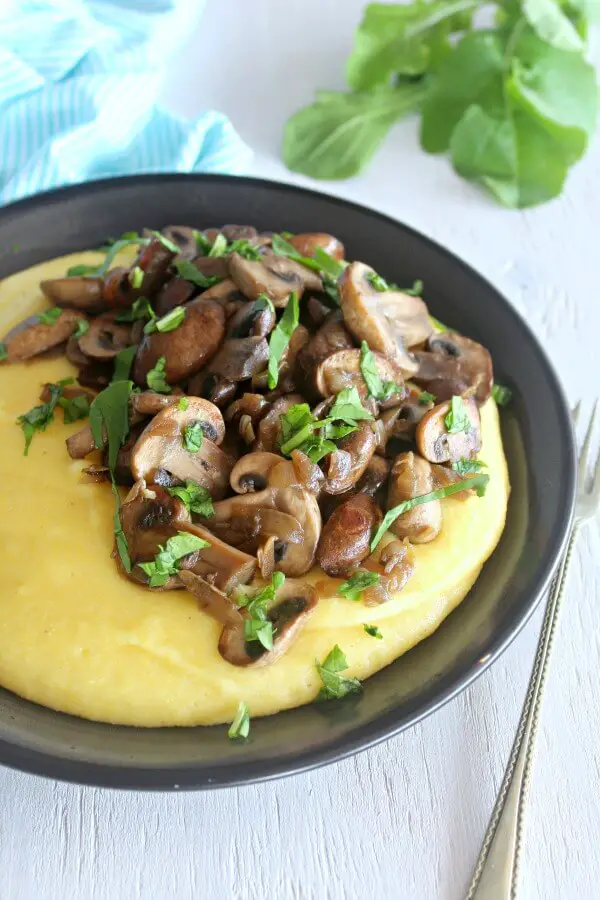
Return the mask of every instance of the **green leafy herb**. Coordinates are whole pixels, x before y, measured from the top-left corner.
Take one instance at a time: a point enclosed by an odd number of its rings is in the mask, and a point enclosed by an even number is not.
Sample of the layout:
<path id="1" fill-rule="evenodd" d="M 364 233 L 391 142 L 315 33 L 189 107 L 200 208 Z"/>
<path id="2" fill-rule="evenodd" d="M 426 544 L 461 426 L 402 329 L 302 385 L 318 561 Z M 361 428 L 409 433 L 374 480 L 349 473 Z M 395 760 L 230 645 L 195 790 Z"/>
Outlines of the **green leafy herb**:
<path id="1" fill-rule="evenodd" d="M 473 477 L 446 486 L 403 502 L 387 512 L 380 526 L 371 542 L 370 552 L 374 551 L 385 533 L 398 517 L 419 505 L 438 499 L 442 499 L 464 490 L 476 490 L 479 497 L 483 496 L 489 482 L 489 476 L 484 474 Z"/>
<path id="2" fill-rule="evenodd" d="M 363 591 L 371 587 L 379 582 L 380 576 L 378 573 L 366 570 L 358 570 L 338 588 L 338 593 L 347 599 L 356 602 L 360 601 L 362 598 Z"/>
<path id="3" fill-rule="evenodd" d="M 112 490 L 115 501 L 115 507 L 113 515 L 113 529 L 117 551 L 126 572 L 131 572 L 132 565 L 128 547 L 127 539 L 122 527 L 120 515 L 121 507 L 121 498 L 114 477 L 111 472 L 111 482 Z"/>
<path id="4" fill-rule="evenodd" d="M 584 155 L 596 126 L 598 89 L 593 66 L 586 61 L 584 39 L 590 22 L 600 22 L 598 0 L 491 0 L 496 13 L 483 22 L 473 16 L 483 5 L 477 0 L 415 0 L 411 3 L 369 3 L 356 34 L 355 45 L 347 66 L 347 79 L 353 93 L 318 92 L 316 102 L 294 114 L 285 127 L 283 157 L 289 168 L 317 178 L 343 178 L 353 176 L 365 166 L 393 124 L 412 110 L 421 111 L 421 145 L 428 153 L 450 152 L 455 171 L 483 186 L 502 203 L 511 207 L 529 207 L 546 201 L 560 194 L 570 167 Z"/>
<path id="5" fill-rule="evenodd" d="M 66 272 L 66 277 L 77 277 L 94 275 L 96 272 L 98 267 L 96 266 L 83 264 L 79 264 L 68 268 Z"/>
<path id="6" fill-rule="evenodd" d="M 368 273 L 366 277 L 368 281 L 377 291 L 382 292 L 388 291 L 390 289 L 390 285 L 377 273 L 373 271 Z"/>
<path id="7" fill-rule="evenodd" d="M 147 374 L 146 378 L 148 387 L 158 393 L 168 394 L 171 393 L 171 388 L 166 379 L 166 357 L 160 356 L 155 365 Z"/>
<path id="8" fill-rule="evenodd" d="M 273 330 L 269 340 L 268 385 L 272 391 L 277 385 L 279 376 L 279 363 L 288 345 L 292 335 L 299 323 L 299 300 L 296 292 L 291 292 L 288 303 L 279 322 Z"/>
<path id="9" fill-rule="evenodd" d="M 148 319 L 152 320 L 156 319 L 156 314 L 153 309 L 149 300 L 145 297 L 138 297 L 130 307 L 117 313 L 116 318 L 117 322 L 131 322 L 143 319 Z"/>
<path id="10" fill-rule="evenodd" d="M 272 649 L 274 632 L 273 624 L 268 618 L 268 609 L 275 602 L 276 593 L 283 585 L 285 581 L 285 575 L 280 572 L 274 572 L 270 584 L 265 587 L 253 596 L 242 594 L 238 596 L 238 606 L 245 607 L 247 617 L 244 623 L 244 637 L 246 642 L 259 641 L 267 651 Z"/>
<path id="11" fill-rule="evenodd" d="M 302 264 L 315 271 L 320 272 L 320 265 L 312 258 L 303 256 L 297 249 L 280 235 L 274 233 L 271 240 L 272 250 L 275 254 L 289 258 Z"/>
<path id="12" fill-rule="evenodd" d="M 196 243 L 197 248 L 199 252 L 206 255 L 211 248 L 212 244 L 203 232 L 194 229 L 194 236 Z"/>
<path id="13" fill-rule="evenodd" d="M 339 674 L 349 667 L 346 658 L 340 647 L 336 644 L 321 664 L 315 664 L 323 685 L 318 695 L 317 700 L 340 699 L 350 693 L 360 692 L 362 688 L 360 681 L 355 678 L 347 678 Z"/>
<path id="14" fill-rule="evenodd" d="M 139 289 L 143 283 L 144 277 L 144 271 L 138 266 L 134 266 L 131 270 L 129 274 L 129 280 L 131 284 L 134 289 Z"/>
<path id="15" fill-rule="evenodd" d="M 435 395 L 427 391 L 423 390 L 420 394 L 419 399 L 419 405 L 427 405 L 432 402 L 434 405 L 437 399 Z"/>
<path id="16" fill-rule="evenodd" d="M 108 448 L 108 465 L 111 472 L 115 469 L 119 450 L 126 440 L 129 433 L 129 401 L 133 385 L 131 381 L 122 380 L 112 383 L 93 399 L 89 413 L 89 422 L 95 444 L 98 449 Z"/>
<path id="17" fill-rule="evenodd" d="M 112 382 L 128 381 L 134 359 L 137 351 L 138 345 L 133 345 L 118 352 L 115 357 L 114 362 L 114 372 Z"/>
<path id="18" fill-rule="evenodd" d="M 483 468 L 487 468 L 487 464 L 482 461 L 475 459 L 462 458 L 452 464 L 452 469 L 461 475 L 465 475 L 473 473 L 481 472 Z"/>
<path id="19" fill-rule="evenodd" d="M 236 714 L 228 731 L 228 737 L 232 740 L 245 740 L 249 736 L 250 728 L 250 719 L 248 706 L 245 702 L 240 701 Z"/>
<path id="20" fill-rule="evenodd" d="M 89 328 L 89 322 L 85 319 L 80 319 L 78 322 L 77 328 L 73 335 L 74 339 L 78 339 L 88 332 Z"/>
<path id="21" fill-rule="evenodd" d="M 102 263 L 98 266 L 85 274 L 89 277 L 103 278 L 110 268 L 118 254 L 124 249 L 130 246 L 135 245 L 143 246 L 149 244 L 149 239 L 141 237 L 134 232 L 129 232 L 125 234 L 132 234 L 136 236 L 132 237 L 123 237 L 115 241 L 108 250 Z"/>
<path id="22" fill-rule="evenodd" d="M 58 382 L 47 385 L 50 394 L 50 398 L 47 402 L 37 405 L 27 412 L 18 417 L 17 422 L 22 428 L 25 439 L 24 455 L 28 456 L 30 446 L 35 433 L 43 431 L 54 421 L 54 410 L 62 395 L 64 386 L 73 382 L 73 378 L 67 378 Z"/>
<path id="23" fill-rule="evenodd" d="M 255 308 L 260 309 L 270 309 L 276 315 L 276 311 L 274 305 L 270 297 L 265 293 L 261 292 L 258 296 L 255 302 Z"/>
<path id="24" fill-rule="evenodd" d="M 53 307 L 38 314 L 38 323 L 46 325 L 51 325 L 55 324 L 62 314 L 63 312 L 62 308 L 58 307 Z"/>
<path id="25" fill-rule="evenodd" d="M 353 387 L 344 389 L 337 394 L 334 404 L 330 410 L 328 418 L 335 420 L 341 420 L 353 426 L 357 421 L 374 419 L 372 414 L 363 407 L 357 388 Z"/>
<path id="26" fill-rule="evenodd" d="M 339 261 L 335 259 L 321 247 L 317 246 L 314 252 L 313 257 L 314 261 L 318 264 L 321 274 L 335 281 L 337 281 L 344 271 L 348 264 L 346 261 Z"/>
<path id="27" fill-rule="evenodd" d="M 449 411 L 444 418 L 445 426 L 450 434 L 465 432 L 471 429 L 471 424 L 464 401 L 460 396 L 455 395 L 451 398 Z"/>
<path id="28" fill-rule="evenodd" d="M 390 381 L 386 381 L 382 380 L 378 372 L 375 356 L 370 349 L 365 341 L 361 341 L 360 364 L 361 373 L 367 386 L 370 396 L 379 401 L 384 401 L 394 394 L 402 392 L 403 388 Z"/>
<path id="29" fill-rule="evenodd" d="M 83 394 L 72 398 L 59 397 L 58 403 L 63 408 L 64 421 L 66 425 L 76 421 L 87 417 L 90 409 L 90 403 L 89 398 Z"/>
<path id="30" fill-rule="evenodd" d="M 377 626 L 368 624 L 365 623 L 363 627 L 366 633 L 371 636 L 377 639 L 383 639 L 383 635 Z"/>
<path id="31" fill-rule="evenodd" d="M 180 499 L 184 504 L 189 513 L 195 513 L 205 518 L 208 518 L 214 515 L 214 508 L 212 499 L 208 490 L 204 487 L 191 480 L 186 480 L 185 486 L 179 486 L 167 488 L 167 490 L 171 495 Z"/>
<path id="32" fill-rule="evenodd" d="M 180 411 L 185 411 L 187 410 L 189 405 L 189 401 L 187 397 L 181 397 L 178 403 L 178 407 Z"/>
<path id="33" fill-rule="evenodd" d="M 166 249 L 175 254 L 179 254 L 181 247 L 180 249 L 179 245 L 172 241 L 160 232 L 153 230 L 148 230 L 151 237 L 159 241 Z"/>
<path id="34" fill-rule="evenodd" d="M 259 248 L 252 244 L 247 240 L 243 239 L 239 239 L 231 242 L 227 249 L 228 254 L 236 253 L 246 259 L 252 261 L 259 261 L 261 257 Z"/>
<path id="35" fill-rule="evenodd" d="M 180 277 L 203 289 L 206 289 L 223 280 L 217 276 L 205 276 L 194 263 L 184 259 L 175 259 L 174 266 Z"/>
<path id="36" fill-rule="evenodd" d="M 341 392 L 337 397 L 341 399 L 338 406 L 334 405 L 329 416 L 322 420 L 318 420 L 313 416 L 308 404 L 296 404 L 280 417 L 281 439 L 280 447 L 282 454 L 289 455 L 295 449 L 299 449 L 315 463 L 320 461 L 323 457 L 337 449 L 334 440 L 338 440 L 357 429 L 356 420 L 348 417 L 353 410 L 357 413 L 358 418 L 373 418 L 360 404 L 360 398 L 354 387 Z M 335 424 L 340 421 L 346 424 Z"/>
<path id="37" fill-rule="evenodd" d="M 508 405 L 512 399 L 512 390 L 505 386 L 498 384 L 494 384 L 492 390 L 492 397 L 499 406 L 503 407 Z"/>
<path id="38" fill-rule="evenodd" d="M 225 255 L 227 251 L 227 239 L 223 233 L 219 233 L 216 237 L 208 253 L 208 257 L 221 257 Z"/>
<path id="39" fill-rule="evenodd" d="M 185 532 L 180 532 L 168 539 L 164 547 L 161 546 L 159 551 L 152 562 L 137 564 L 149 578 L 149 587 L 162 587 L 172 575 L 176 575 L 180 569 L 179 562 L 182 558 L 194 552 L 211 546 L 210 543 L 195 535 Z"/>
<path id="40" fill-rule="evenodd" d="M 2 342 L 0 342 L 0 361 L 5 361 L 8 357 L 8 351 L 6 343 Z"/>
<path id="41" fill-rule="evenodd" d="M 191 453 L 197 453 L 201 448 L 204 438 L 204 433 L 200 422 L 196 422 L 185 425 L 183 437 L 183 445 L 186 450 Z"/>
<path id="42" fill-rule="evenodd" d="M 183 322 L 187 313 L 183 306 L 176 306 L 162 317 L 152 319 L 144 326 L 144 333 L 149 334 L 157 331 L 161 333 L 169 332 L 178 328 Z"/>

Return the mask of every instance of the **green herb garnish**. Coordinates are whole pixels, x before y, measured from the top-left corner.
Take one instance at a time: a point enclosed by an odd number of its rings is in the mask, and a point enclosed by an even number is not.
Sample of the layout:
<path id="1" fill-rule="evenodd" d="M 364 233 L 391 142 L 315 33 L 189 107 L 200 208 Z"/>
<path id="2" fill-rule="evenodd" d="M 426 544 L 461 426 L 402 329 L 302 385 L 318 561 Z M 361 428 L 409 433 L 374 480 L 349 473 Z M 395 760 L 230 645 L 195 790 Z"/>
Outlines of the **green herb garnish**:
<path id="1" fill-rule="evenodd" d="M 47 385 L 50 394 L 50 398 L 47 402 L 37 405 L 27 412 L 18 417 L 17 422 L 22 428 L 25 440 L 24 456 L 28 456 L 30 445 L 34 435 L 38 432 L 44 431 L 54 421 L 54 411 L 58 402 L 62 395 L 64 386 L 73 383 L 73 378 L 67 378 L 58 382 Z"/>
<path id="2" fill-rule="evenodd" d="M 191 423 L 185 426 L 183 437 L 183 445 L 186 450 L 191 453 L 197 453 L 201 448 L 204 438 L 204 434 L 201 423 L 197 422 L 195 423 Z"/>
<path id="3" fill-rule="evenodd" d="M 228 254 L 236 253 L 246 259 L 252 261 L 260 261 L 261 255 L 259 248 L 250 243 L 248 240 L 242 239 L 231 241 L 227 249 Z"/>
<path id="4" fill-rule="evenodd" d="M 244 740 L 248 737 L 250 730 L 250 719 L 248 706 L 245 702 L 240 701 L 236 714 L 231 725 L 228 730 L 228 737 L 232 740 Z"/>
<path id="5" fill-rule="evenodd" d="M 299 323 L 299 302 L 297 292 L 292 292 L 289 297 L 287 305 L 279 322 L 273 330 L 269 340 L 268 385 L 272 391 L 277 385 L 279 376 L 279 364 L 283 354 L 289 343 L 292 335 Z"/>
<path id="6" fill-rule="evenodd" d="M 119 351 L 114 358 L 114 372 L 111 382 L 127 381 L 129 379 L 132 366 L 138 347 L 136 344 Z"/>
<path id="7" fill-rule="evenodd" d="M 317 700 L 341 699 L 349 693 L 360 692 L 362 685 L 358 679 L 344 677 L 340 673 L 349 667 L 346 658 L 340 647 L 336 644 L 329 653 L 322 664 L 316 663 L 316 667 L 323 685 L 318 695 Z"/>
<path id="8" fill-rule="evenodd" d="M 180 411 L 185 411 L 187 410 L 189 405 L 189 401 L 187 397 L 181 397 L 178 403 L 178 407 Z"/>
<path id="9" fill-rule="evenodd" d="M 156 319 L 156 314 L 153 309 L 149 300 L 145 297 L 140 297 L 134 301 L 130 307 L 117 313 L 116 317 L 116 321 L 121 322 L 133 322 L 142 319 L 148 319 L 152 320 Z"/>
<path id="10" fill-rule="evenodd" d="M 78 339 L 88 332 L 89 328 L 89 322 L 85 319 L 80 319 L 78 322 L 77 328 L 73 335 L 74 339 Z"/>
<path id="11" fill-rule="evenodd" d="M 322 271 L 319 263 L 313 258 L 303 256 L 297 249 L 279 234 L 272 234 L 271 245 L 272 250 L 275 254 L 289 258 L 317 272 Z"/>
<path id="12" fill-rule="evenodd" d="M 482 461 L 475 459 L 468 459 L 464 457 L 452 464 L 452 469 L 461 475 L 465 475 L 480 472 L 483 468 L 487 468 L 487 464 Z"/>
<path id="13" fill-rule="evenodd" d="M 380 292 L 384 292 L 390 290 L 390 286 L 383 277 L 374 271 L 367 273 L 366 279 L 376 290 Z"/>
<path id="14" fill-rule="evenodd" d="M 271 580 L 271 584 L 262 589 L 256 594 L 252 596 L 242 594 L 238 595 L 237 602 L 240 607 L 245 607 L 247 616 L 244 622 L 244 637 L 247 644 L 258 640 L 266 650 L 272 650 L 274 631 L 273 624 L 268 618 L 268 609 L 275 601 L 276 593 L 283 585 L 285 581 L 285 575 L 280 572 L 274 572 Z"/>
<path id="15" fill-rule="evenodd" d="M 492 396 L 497 404 L 502 407 L 506 406 L 511 402 L 513 394 L 512 390 L 505 386 L 498 384 L 494 384 L 492 390 Z"/>
<path id="16" fill-rule="evenodd" d="M 90 426 L 96 447 L 100 449 L 108 448 L 108 465 L 110 470 L 114 471 L 117 461 L 117 456 L 120 448 L 125 442 L 129 434 L 129 401 L 133 385 L 131 381 L 124 380 L 113 382 L 93 399 L 89 412 Z"/>
<path id="17" fill-rule="evenodd" d="M 366 633 L 371 636 L 377 639 L 383 639 L 383 635 L 377 626 L 368 624 L 365 623 L 363 627 Z"/>
<path id="18" fill-rule="evenodd" d="M 281 433 L 281 453 L 289 456 L 294 449 L 299 449 L 314 462 L 319 462 L 323 457 L 337 449 L 334 440 L 338 440 L 357 429 L 356 420 L 373 417 L 362 406 L 356 387 L 340 391 L 328 417 L 322 420 L 316 420 L 307 404 L 296 404 L 280 417 Z M 356 418 L 350 417 L 353 411 Z"/>
<path id="19" fill-rule="evenodd" d="M 155 365 L 147 374 L 146 378 L 148 387 L 158 393 L 168 394 L 171 393 L 171 387 L 166 380 L 166 357 L 160 356 Z"/>
<path id="20" fill-rule="evenodd" d="M 347 599 L 358 603 L 362 598 L 363 591 L 373 586 L 379 582 L 380 576 L 378 573 L 366 570 L 358 570 L 338 588 L 338 593 Z"/>
<path id="21" fill-rule="evenodd" d="M 144 277 L 144 271 L 138 266 L 134 266 L 131 270 L 129 274 L 129 279 L 130 283 L 134 289 L 139 289 L 143 283 Z"/>
<path id="22" fill-rule="evenodd" d="M 427 391 L 423 390 L 420 394 L 419 399 L 419 405 L 427 405 L 431 403 L 435 404 L 437 399 L 435 395 Z"/>
<path id="23" fill-rule="evenodd" d="M 178 244 L 172 241 L 160 232 L 153 230 L 149 230 L 149 234 L 155 239 L 159 241 L 166 249 L 175 254 L 179 254 L 181 249 Z"/>
<path id="24" fill-rule="evenodd" d="M 359 394 L 357 388 L 353 387 L 344 389 L 337 394 L 334 404 L 329 413 L 328 418 L 335 420 L 341 420 L 353 426 L 357 421 L 364 420 L 373 420 L 373 415 L 364 408 Z"/>
<path id="25" fill-rule="evenodd" d="M 403 502 L 389 510 L 386 514 L 370 545 L 371 553 L 375 550 L 381 539 L 389 528 L 396 520 L 400 516 L 419 505 L 438 499 L 442 499 L 464 490 L 476 490 L 479 497 L 483 496 L 489 482 L 489 476 L 484 474 L 473 477 L 446 486 Z"/>
<path id="26" fill-rule="evenodd" d="M 471 424 L 463 398 L 456 395 L 451 398 L 449 411 L 444 418 L 444 422 L 448 432 L 451 434 L 469 431 L 471 428 Z"/>
<path id="27" fill-rule="evenodd" d="M 159 545 L 160 549 L 152 562 L 138 563 L 139 566 L 149 578 L 149 587 L 163 587 L 170 577 L 177 574 L 180 570 L 179 561 L 186 556 L 197 551 L 211 546 L 209 542 L 197 536 L 187 532 L 178 532 L 178 534 L 168 539 L 164 547 Z"/>
<path id="28" fill-rule="evenodd" d="M 76 421 L 87 417 L 90 409 L 90 402 L 87 395 L 83 394 L 71 398 L 67 398 L 63 396 L 59 397 L 58 403 L 63 409 L 64 420 L 65 424 L 70 424 Z"/>
<path id="29" fill-rule="evenodd" d="M 215 258 L 224 256 L 227 252 L 227 240 L 224 234 L 221 231 L 216 237 L 208 253 L 209 257 Z"/>
<path id="30" fill-rule="evenodd" d="M 402 393 L 403 387 L 397 385 L 392 381 L 383 381 L 379 375 L 375 356 L 370 349 L 365 341 L 362 340 L 360 354 L 360 370 L 368 389 L 370 396 L 379 401 L 384 401 L 390 398 L 393 394 Z"/>
<path id="31" fill-rule="evenodd" d="M 131 572 L 132 566 L 127 540 L 121 524 L 120 516 L 121 506 L 121 499 L 118 488 L 112 473 L 111 474 L 111 485 L 113 494 L 115 501 L 115 507 L 113 515 L 113 531 L 118 554 L 124 567 L 126 572 Z"/>
<path id="32" fill-rule="evenodd" d="M 63 313 L 63 309 L 59 307 L 53 307 L 38 314 L 38 323 L 46 325 L 51 325 L 55 324 Z"/>
<path id="33" fill-rule="evenodd" d="M 184 259 L 175 259 L 174 266 L 180 277 L 200 288 L 206 289 L 222 281 L 222 278 L 218 276 L 205 276 L 194 263 Z"/>
<path id="34" fill-rule="evenodd" d="M 195 513 L 205 518 L 208 518 L 214 515 L 214 508 L 212 499 L 208 490 L 204 487 L 191 480 L 186 480 L 185 486 L 179 486 L 167 488 L 168 493 L 175 497 L 179 498 L 184 504 L 189 513 Z"/>
<path id="35" fill-rule="evenodd" d="M 177 306 L 160 318 L 153 318 L 144 326 L 144 334 L 150 334 L 156 331 L 163 333 L 169 332 L 178 328 L 183 322 L 187 313 L 183 306 Z"/>
<path id="36" fill-rule="evenodd" d="M 0 342 L 0 361 L 5 361 L 8 357 L 8 350 L 7 346 L 5 342 Z"/>

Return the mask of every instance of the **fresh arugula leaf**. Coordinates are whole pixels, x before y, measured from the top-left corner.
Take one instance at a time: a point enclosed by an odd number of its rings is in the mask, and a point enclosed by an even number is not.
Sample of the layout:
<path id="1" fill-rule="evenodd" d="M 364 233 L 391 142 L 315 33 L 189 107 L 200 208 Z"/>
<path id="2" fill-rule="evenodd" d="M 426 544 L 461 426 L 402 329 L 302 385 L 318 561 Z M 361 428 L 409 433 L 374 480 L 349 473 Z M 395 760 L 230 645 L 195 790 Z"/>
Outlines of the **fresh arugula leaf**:
<path id="1" fill-rule="evenodd" d="M 180 411 L 185 411 L 188 409 L 189 403 L 189 399 L 186 397 L 181 397 L 178 403 L 178 407 Z"/>
<path id="2" fill-rule="evenodd" d="M 553 0 L 521 0 L 521 5 L 524 16 L 541 40 L 558 49 L 569 51 L 581 51 L 584 46 L 583 40 L 567 16 L 561 9 L 561 4 Z"/>
<path id="3" fill-rule="evenodd" d="M 357 389 L 354 385 L 353 387 L 344 389 L 337 394 L 334 404 L 330 410 L 328 418 L 334 420 L 341 420 L 353 426 L 357 421 L 364 420 L 370 420 L 374 417 L 363 406 Z"/>
<path id="4" fill-rule="evenodd" d="M 371 636 L 377 639 L 383 639 L 383 636 L 381 632 L 378 627 L 374 625 L 370 625 L 365 623 L 363 627 L 366 633 Z"/>
<path id="5" fill-rule="evenodd" d="M 184 259 L 176 259 L 173 264 L 179 276 L 185 280 L 204 290 L 218 283 L 223 280 L 218 276 L 205 276 L 194 263 Z"/>
<path id="6" fill-rule="evenodd" d="M 150 334 L 156 331 L 163 333 L 169 332 L 178 328 L 183 322 L 186 316 L 186 311 L 184 306 L 177 306 L 160 318 L 153 318 L 144 326 L 144 334 Z"/>
<path id="7" fill-rule="evenodd" d="M 382 86 L 371 91 L 351 94 L 326 92 L 319 94 L 315 103 L 300 110 L 289 119 L 285 127 L 283 147 L 284 162 L 290 169 L 316 178 L 331 179 L 347 178 L 357 174 L 369 161 L 392 125 L 419 106 L 426 94 L 426 88 L 422 84 L 414 83 L 395 86 Z"/>
<path id="8" fill-rule="evenodd" d="M 53 307 L 38 314 L 38 323 L 46 325 L 52 325 L 56 323 L 63 313 L 63 309 L 59 307 Z"/>
<path id="9" fill-rule="evenodd" d="M 419 405 L 427 405 L 431 403 L 435 404 L 437 399 L 435 395 L 427 391 L 423 390 L 419 396 Z"/>
<path id="10" fill-rule="evenodd" d="M 168 494 L 181 499 L 189 513 L 195 513 L 205 518 L 208 518 L 214 515 L 214 508 L 212 499 L 208 490 L 204 487 L 191 480 L 186 480 L 185 486 L 167 487 Z"/>
<path id="11" fill-rule="evenodd" d="M 59 397 L 58 403 L 63 409 L 64 420 L 65 424 L 70 424 L 78 420 L 86 418 L 89 414 L 90 406 L 89 398 L 83 394 L 72 398 Z"/>
<path id="12" fill-rule="evenodd" d="M 117 312 L 116 321 L 121 322 L 133 322 L 142 319 L 148 319 L 153 320 L 157 318 L 149 300 L 145 297 L 140 297 L 133 302 L 130 308 Z"/>
<path id="13" fill-rule="evenodd" d="M 136 344 L 119 351 L 114 358 L 114 373 L 111 382 L 127 381 L 129 379 L 132 366 L 138 347 Z"/>
<path id="14" fill-rule="evenodd" d="M 419 505 L 438 499 L 442 499 L 464 490 L 475 490 L 479 497 L 483 496 L 489 482 L 489 476 L 483 474 L 454 483 L 417 497 L 405 501 L 389 510 L 384 517 L 382 522 L 371 542 L 370 549 L 374 551 L 385 533 L 396 520 L 400 516 Z"/>
<path id="15" fill-rule="evenodd" d="M 248 706 L 245 702 L 240 701 L 236 714 L 228 731 L 228 736 L 230 740 L 246 740 L 250 731 L 250 719 Z"/>
<path id="16" fill-rule="evenodd" d="M 8 351 L 7 346 L 5 342 L 0 342 L 0 361 L 5 361 L 8 357 Z"/>
<path id="17" fill-rule="evenodd" d="M 494 384 L 492 390 L 492 397 L 498 405 L 502 407 L 506 406 L 511 402 L 513 394 L 512 390 L 509 388 L 500 384 Z"/>
<path id="18" fill-rule="evenodd" d="M 357 678 L 347 678 L 339 674 L 349 667 L 346 658 L 340 647 L 336 644 L 321 664 L 315 664 L 323 685 L 318 695 L 317 700 L 341 699 L 349 693 L 360 692 L 363 687 Z"/>
<path id="19" fill-rule="evenodd" d="M 356 602 L 362 600 L 363 591 L 371 587 L 379 582 L 380 576 L 378 573 L 366 570 L 359 570 L 352 574 L 350 578 L 342 583 L 338 589 L 338 593 L 347 599 Z"/>
<path id="20" fill-rule="evenodd" d="M 464 457 L 452 464 L 452 469 L 461 475 L 465 475 L 480 472 L 483 468 L 487 468 L 487 464 L 482 461 L 475 459 L 468 459 Z"/>
<path id="21" fill-rule="evenodd" d="M 277 386 L 279 377 L 279 364 L 293 334 L 299 323 L 299 301 L 297 292 L 291 292 L 288 303 L 279 322 L 272 331 L 269 341 L 268 382 L 268 386 L 271 391 Z"/>
<path id="22" fill-rule="evenodd" d="M 171 393 L 171 387 L 166 380 L 166 358 L 162 355 L 157 361 L 154 367 L 147 373 L 146 380 L 149 388 L 158 393 L 168 394 Z"/>
<path id="23" fill-rule="evenodd" d="M 467 431 L 471 428 L 471 424 L 464 401 L 461 397 L 456 395 L 451 398 L 449 411 L 444 418 L 445 425 L 448 433 L 453 434 Z"/>
<path id="24" fill-rule="evenodd" d="M 163 587 L 170 577 L 177 574 L 180 570 L 179 561 L 186 556 L 197 551 L 211 546 L 209 542 L 197 536 L 187 532 L 178 532 L 178 534 L 169 538 L 164 547 L 161 546 L 153 561 L 145 563 L 138 563 L 139 566 L 149 578 L 149 587 Z"/>
<path id="25" fill-rule="evenodd" d="M 390 381 L 386 381 L 382 380 L 378 372 L 375 356 L 368 346 L 367 342 L 362 341 L 360 355 L 360 370 L 369 392 L 370 396 L 379 401 L 384 401 L 394 394 L 401 393 L 403 388 Z"/>
<path id="26" fill-rule="evenodd" d="M 143 283 L 144 277 L 144 271 L 138 266 L 134 266 L 130 271 L 129 275 L 129 279 L 130 283 L 134 289 L 139 289 Z"/>
<path id="27" fill-rule="evenodd" d="M 185 426 L 183 437 L 183 445 L 186 451 L 190 453 L 197 453 L 201 448 L 204 438 L 204 433 L 200 422 L 195 423 L 191 423 Z"/>
<path id="28" fill-rule="evenodd" d="M 89 322 L 85 319 L 80 319 L 78 323 L 77 328 L 73 335 L 74 339 L 78 339 L 88 332 L 89 328 Z"/>
<path id="29" fill-rule="evenodd" d="M 131 381 L 118 381 L 112 383 L 94 398 L 89 411 L 89 422 L 95 444 L 98 449 L 108 448 L 108 464 L 111 474 L 115 469 L 119 450 L 126 440 L 129 434 L 129 401 L 133 385 Z"/>
<path id="30" fill-rule="evenodd" d="M 66 378 L 56 383 L 48 384 L 48 389 L 50 394 L 50 398 L 47 402 L 37 405 L 27 412 L 18 417 L 17 422 L 22 428 L 25 440 L 24 456 L 28 456 L 30 446 L 34 435 L 38 432 L 45 431 L 48 426 L 54 421 L 54 410 L 62 395 L 64 386 L 73 382 L 73 378 Z"/>

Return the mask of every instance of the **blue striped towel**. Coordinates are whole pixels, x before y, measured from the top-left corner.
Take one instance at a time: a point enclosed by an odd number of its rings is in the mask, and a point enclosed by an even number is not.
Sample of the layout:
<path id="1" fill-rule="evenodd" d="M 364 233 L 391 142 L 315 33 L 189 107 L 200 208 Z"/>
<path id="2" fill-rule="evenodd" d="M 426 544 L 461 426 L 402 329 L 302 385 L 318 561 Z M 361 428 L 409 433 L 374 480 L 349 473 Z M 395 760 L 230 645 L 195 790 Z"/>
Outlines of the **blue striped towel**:
<path id="1" fill-rule="evenodd" d="M 183 37 L 188 35 L 203 6 L 202 0 L 0 0 L 0 204 L 52 187 L 108 176 L 163 171 L 241 172 L 246 168 L 250 154 L 226 117 L 216 111 L 206 111 L 194 120 L 184 120 L 159 108 L 157 103 L 165 67 Z"/>

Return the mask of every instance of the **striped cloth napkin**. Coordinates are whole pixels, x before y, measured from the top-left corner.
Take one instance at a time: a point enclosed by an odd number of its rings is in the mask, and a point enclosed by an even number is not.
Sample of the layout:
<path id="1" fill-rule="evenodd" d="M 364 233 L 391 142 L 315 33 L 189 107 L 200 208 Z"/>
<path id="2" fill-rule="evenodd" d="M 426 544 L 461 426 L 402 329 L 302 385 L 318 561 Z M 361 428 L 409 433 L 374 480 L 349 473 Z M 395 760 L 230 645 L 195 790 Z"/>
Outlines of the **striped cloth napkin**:
<path id="1" fill-rule="evenodd" d="M 216 111 L 206 111 L 193 120 L 182 119 L 159 108 L 158 102 L 165 66 L 202 11 L 202 0 L 0 0 L 0 204 L 53 187 L 107 176 L 166 171 L 241 172 L 248 166 L 249 152 L 226 117 Z"/>

